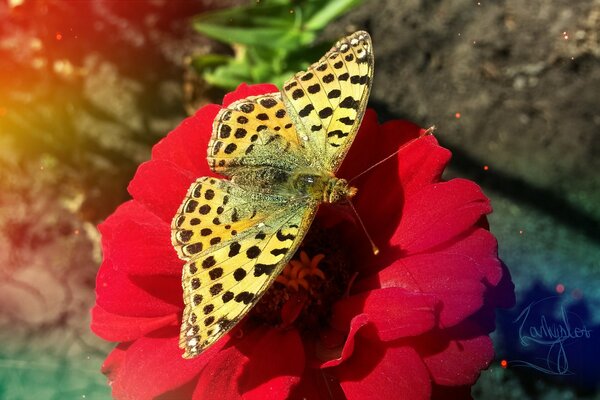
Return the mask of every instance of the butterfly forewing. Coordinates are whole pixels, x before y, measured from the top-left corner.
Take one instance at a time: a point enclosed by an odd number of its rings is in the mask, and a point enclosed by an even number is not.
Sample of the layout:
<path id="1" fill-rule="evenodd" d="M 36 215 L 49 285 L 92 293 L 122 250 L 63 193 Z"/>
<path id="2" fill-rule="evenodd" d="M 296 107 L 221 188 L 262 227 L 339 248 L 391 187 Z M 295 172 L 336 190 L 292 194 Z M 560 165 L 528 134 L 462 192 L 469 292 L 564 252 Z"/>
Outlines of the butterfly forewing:
<path id="1" fill-rule="evenodd" d="M 368 33 L 359 31 L 337 42 L 335 46 L 305 72 L 300 72 L 284 84 L 283 95 L 293 120 L 295 120 L 300 137 L 306 141 L 305 145 L 312 157 L 320 161 L 323 168 L 334 173 L 340 165 L 356 134 L 366 107 L 373 76 L 373 61 L 372 44 Z"/>
<path id="2" fill-rule="evenodd" d="M 276 149 L 277 154 L 285 153 L 296 156 L 295 164 L 305 164 L 306 162 L 302 157 L 302 146 L 291 118 L 282 100 L 281 93 L 274 93 L 265 95 L 249 97 L 235 102 L 220 111 L 215 119 L 213 126 L 213 135 L 209 143 L 207 158 L 209 165 L 213 171 L 228 176 L 233 176 L 241 167 L 258 166 L 282 166 L 291 167 L 289 160 L 285 160 L 280 157 L 265 157 L 260 148 L 271 144 L 275 140 L 281 144 L 280 148 Z"/>
<path id="3" fill-rule="evenodd" d="M 256 199 L 244 189 L 229 181 L 205 177 L 199 179 L 189 190 L 188 199 L 182 206 L 178 215 L 174 220 L 172 240 L 179 253 L 187 262 L 183 270 L 182 281 L 185 306 L 179 344 L 186 358 L 193 357 L 220 338 L 242 318 L 265 292 L 293 254 L 308 229 L 316 207 L 293 198 L 286 199 L 286 206 L 282 205 L 283 197 L 264 196 Z M 221 238 L 218 242 L 205 247 L 206 237 Z M 202 243 L 204 247 L 196 252 L 190 252 L 187 247 Z M 206 214 L 198 211 L 207 206 L 212 210 Z M 189 201 L 198 201 L 197 206 L 188 208 Z M 210 235 L 205 235 L 207 229 L 211 230 Z M 196 219 L 200 219 L 199 223 L 191 223 Z M 219 218 L 218 224 L 213 220 Z"/>

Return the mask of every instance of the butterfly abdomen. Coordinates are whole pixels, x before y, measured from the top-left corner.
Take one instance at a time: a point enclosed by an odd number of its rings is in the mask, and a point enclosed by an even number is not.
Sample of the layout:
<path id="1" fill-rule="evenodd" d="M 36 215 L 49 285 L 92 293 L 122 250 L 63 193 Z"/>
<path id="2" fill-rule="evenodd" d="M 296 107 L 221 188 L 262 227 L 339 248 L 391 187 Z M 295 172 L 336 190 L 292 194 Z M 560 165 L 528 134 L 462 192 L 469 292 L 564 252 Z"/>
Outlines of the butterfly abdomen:
<path id="1" fill-rule="evenodd" d="M 302 171 L 294 173 L 290 177 L 290 185 L 295 192 L 301 195 L 304 195 L 318 202 L 333 203 L 341 202 L 351 198 L 356 194 L 356 188 L 350 187 L 345 179 L 340 179 L 332 175 L 315 173 L 308 171 L 306 172 Z"/>

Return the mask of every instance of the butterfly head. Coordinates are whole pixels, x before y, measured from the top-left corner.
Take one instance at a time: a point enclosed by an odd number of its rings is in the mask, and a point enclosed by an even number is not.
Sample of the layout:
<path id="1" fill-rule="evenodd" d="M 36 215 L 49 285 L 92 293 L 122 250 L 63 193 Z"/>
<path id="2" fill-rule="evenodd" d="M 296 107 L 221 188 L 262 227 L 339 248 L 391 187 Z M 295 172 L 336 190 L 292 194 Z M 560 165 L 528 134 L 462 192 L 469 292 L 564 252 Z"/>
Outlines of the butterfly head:
<path id="1" fill-rule="evenodd" d="M 333 177 L 328 181 L 328 183 L 323 194 L 324 195 L 323 200 L 328 203 L 336 203 L 345 201 L 350 199 L 355 196 L 357 192 L 357 188 L 349 186 L 347 181 L 344 179 L 340 179 Z"/>

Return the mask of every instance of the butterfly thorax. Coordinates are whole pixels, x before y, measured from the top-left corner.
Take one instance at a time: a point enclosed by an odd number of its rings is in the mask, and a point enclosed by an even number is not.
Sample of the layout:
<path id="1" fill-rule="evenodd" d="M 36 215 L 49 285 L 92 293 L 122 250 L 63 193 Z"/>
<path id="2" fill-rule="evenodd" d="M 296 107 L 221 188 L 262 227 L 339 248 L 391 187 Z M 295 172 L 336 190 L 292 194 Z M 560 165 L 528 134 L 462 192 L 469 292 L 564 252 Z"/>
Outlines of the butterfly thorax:
<path id="1" fill-rule="evenodd" d="M 357 189 L 348 185 L 347 181 L 328 174 L 321 174 L 308 171 L 300 171 L 291 175 L 289 179 L 290 185 L 294 191 L 299 194 L 308 196 L 318 202 L 333 203 L 341 202 L 351 198 L 356 194 Z"/>

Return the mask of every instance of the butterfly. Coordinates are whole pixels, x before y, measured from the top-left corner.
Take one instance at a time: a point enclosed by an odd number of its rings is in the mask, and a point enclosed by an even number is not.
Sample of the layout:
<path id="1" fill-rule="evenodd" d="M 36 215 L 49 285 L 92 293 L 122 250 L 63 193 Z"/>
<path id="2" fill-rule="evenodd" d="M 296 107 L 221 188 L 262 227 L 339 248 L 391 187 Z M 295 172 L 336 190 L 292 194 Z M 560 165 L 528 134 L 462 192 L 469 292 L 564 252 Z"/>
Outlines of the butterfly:
<path id="1" fill-rule="evenodd" d="M 348 201 L 357 191 L 346 181 L 335 176 L 358 131 L 367 104 L 373 76 L 373 60 L 372 43 L 368 32 L 358 31 L 338 41 L 321 59 L 287 81 L 280 92 L 248 97 L 232 103 L 217 114 L 207 152 L 207 159 L 211 170 L 230 179 L 202 177 L 192 184 L 172 221 L 172 243 L 178 255 L 185 263 L 182 275 L 184 308 L 179 344 L 185 358 L 194 358 L 222 337 L 246 315 L 271 285 L 297 250 L 308 230 L 321 203 L 339 203 Z"/>

